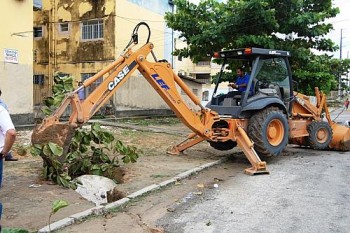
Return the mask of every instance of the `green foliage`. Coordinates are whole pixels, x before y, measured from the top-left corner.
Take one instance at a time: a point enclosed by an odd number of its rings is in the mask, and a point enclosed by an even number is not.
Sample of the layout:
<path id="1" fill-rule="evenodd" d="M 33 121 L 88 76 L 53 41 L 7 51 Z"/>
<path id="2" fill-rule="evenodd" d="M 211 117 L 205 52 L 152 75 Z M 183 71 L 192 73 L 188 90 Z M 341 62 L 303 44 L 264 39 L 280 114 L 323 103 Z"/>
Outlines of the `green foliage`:
<path id="1" fill-rule="evenodd" d="M 44 161 L 48 160 L 44 167 L 44 177 L 57 183 L 65 187 L 76 188 L 76 184 L 70 181 L 79 176 L 85 174 L 104 175 L 111 176 L 112 174 L 113 168 L 120 166 L 119 160 L 121 160 L 124 164 L 136 162 L 139 156 L 139 152 L 137 148 L 123 144 L 120 140 L 116 140 L 110 132 L 102 129 L 100 123 L 92 123 L 90 131 L 82 129 L 76 131 L 70 145 L 69 152 L 65 155 L 63 155 L 63 151 L 61 147 L 53 143 L 49 143 L 42 145 L 33 145 L 31 149 L 31 154 L 42 156 Z"/>
<path id="2" fill-rule="evenodd" d="M 27 230 L 18 228 L 5 228 L 0 232 L 5 233 L 31 233 Z"/>
<path id="3" fill-rule="evenodd" d="M 55 214 L 59 210 L 68 206 L 69 205 L 67 201 L 63 200 L 56 200 L 52 203 L 51 214 Z"/>
<path id="4" fill-rule="evenodd" d="M 51 212 L 49 216 L 49 229 L 51 233 L 51 216 L 56 213 L 61 209 L 67 207 L 69 205 L 67 201 L 63 200 L 56 200 L 52 203 Z"/>
<path id="5" fill-rule="evenodd" d="M 63 77 L 61 73 L 56 73 L 54 76 L 54 85 L 52 90 L 53 94 L 53 95 L 44 99 L 44 104 L 45 106 L 40 110 L 45 114 L 43 115 L 47 116 L 51 115 L 54 110 L 59 106 L 64 98 L 66 93 L 73 91 L 73 77 L 71 76 L 64 76 Z"/>
<path id="6" fill-rule="evenodd" d="M 150 125 L 172 125 L 180 123 L 179 119 L 176 117 L 152 117 L 150 118 L 137 118 L 123 119 L 119 119 L 118 122 L 120 122 L 135 125 L 149 126 Z"/>
<path id="7" fill-rule="evenodd" d="M 40 145 L 32 145 L 30 151 L 33 156 L 41 156 L 44 161 L 44 166 L 43 175 L 45 179 L 51 180 L 60 185 L 75 189 L 77 184 L 72 181 L 78 176 L 86 174 L 102 175 L 111 176 L 114 168 L 120 166 L 120 159 L 124 164 L 136 162 L 139 156 L 139 151 L 136 147 L 125 145 L 121 141 L 114 138 L 113 134 L 103 129 L 99 123 L 92 123 L 90 130 L 84 129 L 77 129 L 70 143 L 68 152 L 64 155 L 63 148 L 51 142 Z M 51 114 L 60 104 L 65 94 L 73 90 L 73 77 L 62 77 L 58 74 L 54 76 L 55 83 L 53 90 L 54 96 L 46 99 L 44 103 L 46 108 L 47 113 Z"/>
<path id="8" fill-rule="evenodd" d="M 220 3 L 214 0 L 203 0 L 198 5 L 191 3 L 187 0 L 174 0 L 176 7 L 176 13 L 167 12 L 165 18 L 169 27 L 180 32 L 180 38 L 187 42 L 187 47 L 175 50 L 174 54 L 183 57 L 189 57 L 196 62 L 218 50 L 251 47 L 258 47 L 291 51 L 292 55 L 290 62 L 292 67 L 293 77 L 298 83 L 299 91 L 309 93 L 315 84 L 327 92 L 335 88 L 338 81 L 338 73 L 349 70 L 348 61 L 340 62 L 324 55 L 318 56 L 313 53 L 314 50 L 333 52 L 338 49 L 334 42 L 323 37 L 333 29 L 331 23 L 326 23 L 327 19 L 334 17 L 339 13 L 339 9 L 332 7 L 332 0 L 318 1 L 318 0 L 296 1 L 260 0 L 228 0 L 224 3 Z M 336 63 L 340 63 L 336 71 L 330 69 L 329 65 Z"/>

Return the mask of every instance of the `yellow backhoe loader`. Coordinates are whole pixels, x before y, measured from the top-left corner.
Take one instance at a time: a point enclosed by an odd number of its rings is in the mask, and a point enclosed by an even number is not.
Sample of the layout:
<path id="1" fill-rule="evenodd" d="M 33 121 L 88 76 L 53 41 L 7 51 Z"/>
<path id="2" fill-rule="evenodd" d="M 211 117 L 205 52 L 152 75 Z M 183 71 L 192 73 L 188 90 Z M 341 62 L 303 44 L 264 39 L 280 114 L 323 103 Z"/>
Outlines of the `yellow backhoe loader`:
<path id="1" fill-rule="evenodd" d="M 250 79 L 246 89 L 253 92 L 244 92 L 239 95 L 222 94 L 216 95 L 219 78 L 212 98 L 207 106 L 202 106 L 200 101 L 185 84 L 179 76 L 174 73 L 170 64 L 164 60 L 157 60 L 153 50 L 154 45 L 149 42 L 151 32 L 147 23 L 141 22 L 135 27 L 130 42 L 118 59 L 92 77 L 84 81 L 83 85 L 67 95 L 59 108 L 50 116 L 46 118 L 33 130 L 32 139 L 32 144 L 41 144 L 49 142 L 53 142 L 63 147 L 65 152 L 69 149 L 70 141 L 76 129 L 88 121 L 113 95 L 135 71 L 139 71 L 185 125 L 193 131 L 186 140 L 170 149 L 168 153 L 177 154 L 194 145 L 204 141 L 209 142 L 212 147 L 219 150 L 229 150 L 237 145 L 244 153 L 253 167 L 245 169 L 246 174 L 269 173 L 266 164 L 259 156 L 275 156 L 280 154 L 289 143 L 309 146 L 316 149 L 350 150 L 350 135 L 349 128 L 332 122 L 326 103 L 326 96 L 316 88 L 316 97 L 317 103 L 312 104 L 307 96 L 293 91 L 292 77 L 288 59 L 291 53 L 284 51 L 254 48 L 230 50 L 216 53 L 215 58 L 223 60 L 220 76 L 223 72 L 227 63 L 233 59 L 244 61 L 251 69 Z M 83 101 L 79 100 L 77 93 L 81 88 L 87 87 L 101 77 L 105 80 Z M 141 47 L 133 52 L 133 48 L 138 42 L 138 30 L 140 26 L 145 26 L 148 30 L 148 37 L 146 43 Z M 178 86 L 200 110 L 194 111 L 185 103 L 178 91 Z M 60 121 L 62 114 L 70 104 L 72 111 L 69 120 L 65 122 Z M 322 117 L 325 113 L 327 121 L 323 121 Z M 152 57 L 155 61 L 149 61 L 148 57 Z"/>

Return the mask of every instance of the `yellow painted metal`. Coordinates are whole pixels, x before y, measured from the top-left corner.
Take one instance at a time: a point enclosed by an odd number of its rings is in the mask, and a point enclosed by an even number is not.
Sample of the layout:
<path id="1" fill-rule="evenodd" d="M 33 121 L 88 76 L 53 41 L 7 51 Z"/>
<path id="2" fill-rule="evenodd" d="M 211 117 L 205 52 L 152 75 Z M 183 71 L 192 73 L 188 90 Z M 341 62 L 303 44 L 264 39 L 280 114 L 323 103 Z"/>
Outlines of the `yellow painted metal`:
<path id="1" fill-rule="evenodd" d="M 321 115 L 323 111 L 326 118 L 333 131 L 333 136 L 329 148 L 335 150 L 346 151 L 350 150 L 350 128 L 346 126 L 342 125 L 336 123 L 331 120 L 330 113 L 326 101 L 326 95 L 322 92 L 316 87 L 315 90 L 315 94 L 317 102 L 316 105 L 313 105 L 308 97 L 302 94 L 294 92 L 295 98 L 292 109 L 292 118 L 289 123 L 291 127 L 290 136 L 294 139 L 300 137 L 300 139 L 292 140 L 298 143 L 307 143 L 307 140 L 302 139 L 302 137 L 308 136 L 308 132 L 305 136 L 307 125 L 313 121 L 322 121 Z M 318 139 L 322 142 L 327 139 L 322 134 L 322 129 L 317 135 Z M 303 125 L 303 121 L 305 121 L 305 125 Z"/>
<path id="2" fill-rule="evenodd" d="M 346 126 L 333 123 L 331 126 L 331 127 L 333 131 L 333 138 L 329 146 L 331 148 L 330 149 L 342 151 L 349 151 L 350 149 L 350 128 Z"/>

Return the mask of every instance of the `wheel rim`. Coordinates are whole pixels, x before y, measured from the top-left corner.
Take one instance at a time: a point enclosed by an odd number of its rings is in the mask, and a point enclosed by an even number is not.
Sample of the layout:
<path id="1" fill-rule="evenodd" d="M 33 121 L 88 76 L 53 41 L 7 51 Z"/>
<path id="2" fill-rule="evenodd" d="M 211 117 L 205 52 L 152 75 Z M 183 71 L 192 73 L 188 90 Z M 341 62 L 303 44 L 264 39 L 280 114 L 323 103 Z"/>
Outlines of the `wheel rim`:
<path id="1" fill-rule="evenodd" d="M 284 136 L 284 129 L 283 124 L 280 120 L 276 119 L 273 119 L 269 124 L 267 130 L 267 138 L 269 143 L 274 146 L 278 146 L 283 140 Z"/>
<path id="2" fill-rule="evenodd" d="M 328 137 L 328 133 L 326 129 L 324 128 L 322 128 L 318 130 L 316 136 L 318 142 L 321 143 L 325 143 L 327 141 Z"/>

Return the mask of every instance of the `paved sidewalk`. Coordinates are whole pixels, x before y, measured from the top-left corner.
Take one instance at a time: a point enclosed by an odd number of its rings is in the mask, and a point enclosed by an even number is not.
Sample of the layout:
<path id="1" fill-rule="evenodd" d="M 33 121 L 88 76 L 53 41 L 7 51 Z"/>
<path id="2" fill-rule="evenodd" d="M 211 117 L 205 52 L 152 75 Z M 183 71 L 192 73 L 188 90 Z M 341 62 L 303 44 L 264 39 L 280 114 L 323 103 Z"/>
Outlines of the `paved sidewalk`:
<path id="1" fill-rule="evenodd" d="M 197 173 L 203 170 L 221 163 L 227 159 L 224 158 L 210 163 L 208 163 L 200 166 L 189 170 L 179 174 L 172 178 L 157 184 L 153 184 L 143 188 L 131 194 L 124 198 L 112 203 L 110 203 L 104 206 L 100 206 L 92 208 L 70 216 L 55 222 L 39 230 L 38 233 L 45 233 L 54 231 L 65 227 L 73 224 L 77 221 L 80 221 L 90 216 L 96 216 L 104 214 L 106 211 L 114 209 L 125 205 L 134 199 L 148 194 L 152 192 L 174 184 L 178 181 L 185 179 L 192 175 Z"/>

